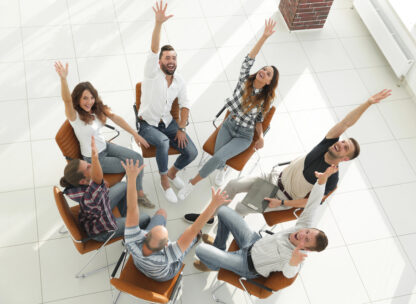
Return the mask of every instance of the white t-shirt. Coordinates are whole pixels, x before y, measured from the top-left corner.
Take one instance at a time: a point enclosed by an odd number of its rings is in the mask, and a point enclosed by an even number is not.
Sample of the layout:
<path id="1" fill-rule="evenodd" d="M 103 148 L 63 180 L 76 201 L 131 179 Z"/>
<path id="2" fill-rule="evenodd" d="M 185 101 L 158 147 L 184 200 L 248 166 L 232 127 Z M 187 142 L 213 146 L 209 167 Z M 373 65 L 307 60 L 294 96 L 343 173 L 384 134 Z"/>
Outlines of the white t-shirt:
<path id="1" fill-rule="evenodd" d="M 75 134 L 77 138 L 80 143 L 80 148 L 82 156 L 87 157 L 91 157 L 91 136 L 94 136 L 97 149 L 98 153 L 102 152 L 106 147 L 106 142 L 101 132 L 101 128 L 105 125 L 94 115 L 94 119 L 91 124 L 87 124 L 80 119 L 78 114 L 76 111 L 76 119 L 73 121 L 69 121 L 74 130 Z"/>
<path id="2" fill-rule="evenodd" d="M 191 104 L 188 98 L 185 82 L 179 74 L 174 72 L 173 80 L 170 86 L 168 87 L 166 76 L 160 68 L 158 62 L 158 54 L 150 52 L 146 61 L 144 71 L 144 79 L 142 85 L 141 105 L 139 110 L 139 114 L 149 125 L 157 126 L 162 118 L 167 128 L 173 118 L 170 113 L 173 102 L 178 96 L 178 98 L 180 108 L 184 107 L 190 109 Z"/>

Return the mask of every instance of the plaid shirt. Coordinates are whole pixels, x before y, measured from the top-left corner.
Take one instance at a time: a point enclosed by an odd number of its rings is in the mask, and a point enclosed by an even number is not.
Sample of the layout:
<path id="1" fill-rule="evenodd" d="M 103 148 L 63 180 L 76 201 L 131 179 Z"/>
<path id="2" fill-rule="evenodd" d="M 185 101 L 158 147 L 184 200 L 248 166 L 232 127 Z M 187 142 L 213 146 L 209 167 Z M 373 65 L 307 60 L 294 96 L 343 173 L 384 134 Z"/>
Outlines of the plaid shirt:
<path id="1" fill-rule="evenodd" d="M 104 232 L 117 229 L 117 225 L 110 206 L 109 191 L 103 180 L 99 185 L 92 180 L 88 186 L 83 186 L 70 188 L 66 188 L 63 193 L 69 197 L 69 198 L 79 203 L 80 207 L 79 221 L 84 228 L 86 233 L 90 236 L 97 235 Z"/>
<path id="2" fill-rule="evenodd" d="M 229 111 L 235 116 L 234 118 L 237 124 L 251 129 L 254 128 L 257 122 L 263 122 L 263 108 L 259 109 L 256 107 L 245 113 L 242 107 L 242 97 L 244 93 L 245 86 L 245 82 L 249 75 L 250 70 L 254 63 L 255 59 L 250 58 L 247 54 L 242 64 L 240 72 L 240 76 L 232 97 L 226 99 L 226 106 Z M 253 95 L 256 95 L 261 92 L 261 89 L 257 89 L 253 88 Z"/>

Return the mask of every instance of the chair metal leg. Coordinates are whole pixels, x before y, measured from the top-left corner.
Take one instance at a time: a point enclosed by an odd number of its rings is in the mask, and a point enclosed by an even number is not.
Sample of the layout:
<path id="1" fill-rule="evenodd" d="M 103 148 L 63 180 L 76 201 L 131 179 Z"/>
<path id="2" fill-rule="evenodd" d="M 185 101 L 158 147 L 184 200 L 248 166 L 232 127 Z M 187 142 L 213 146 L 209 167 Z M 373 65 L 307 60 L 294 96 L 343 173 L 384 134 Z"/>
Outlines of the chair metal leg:
<path id="1" fill-rule="evenodd" d="M 218 298 L 217 297 L 215 293 L 216 293 L 218 289 L 222 287 L 225 283 L 225 282 L 220 283 L 220 281 L 218 281 L 215 283 L 219 285 L 218 286 L 213 288 L 212 292 L 211 290 L 211 295 L 214 301 L 220 303 L 227 304 Z"/>
<path id="2" fill-rule="evenodd" d="M 121 291 L 118 291 L 117 295 L 116 296 L 114 302 L 113 300 L 113 304 L 116 304 L 117 303 L 121 293 Z"/>
<path id="3" fill-rule="evenodd" d="M 59 234 L 67 234 L 68 232 L 68 231 L 65 225 L 62 225 L 59 230 L 59 232 L 58 230 Z"/>
<path id="4" fill-rule="evenodd" d="M 201 157 L 200 161 L 198 165 L 198 169 L 199 169 L 204 165 L 207 160 L 208 156 L 209 158 L 208 152 L 207 154 L 204 150 L 203 153 Z"/>
<path id="5" fill-rule="evenodd" d="M 243 282 L 244 279 L 245 281 L 245 278 L 244 277 L 240 277 L 239 280 L 239 281 L 245 292 L 245 293 L 248 297 L 251 303 L 254 304 L 254 303 L 249 292 L 247 290 Z"/>
<path id="6" fill-rule="evenodd" d="M 102 250 L 105 246 L 115 234 L 116 231 L 114 231 L 110 236 L 94 254 L 88 261 L 75 276 L 77 278 L 84 278 L 91 274 L 106 268 L 109 266 L 105 266 L 98 269 L 90 272 L 88 273 L 82 273 L 82 272 L 91 262 Z"/>

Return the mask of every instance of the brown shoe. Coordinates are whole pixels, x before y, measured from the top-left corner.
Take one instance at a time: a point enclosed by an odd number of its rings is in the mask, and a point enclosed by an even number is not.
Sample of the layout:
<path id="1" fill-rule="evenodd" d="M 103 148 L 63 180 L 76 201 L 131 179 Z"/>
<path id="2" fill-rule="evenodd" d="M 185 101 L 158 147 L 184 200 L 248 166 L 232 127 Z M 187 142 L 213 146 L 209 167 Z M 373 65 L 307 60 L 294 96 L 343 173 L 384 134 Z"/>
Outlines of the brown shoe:
<path id="1" fill-rule="evenodd" d="M 193 264 L 195 268 L 199 270 L 200 271 L 204 272 L 213 271 L 209 268 L 199 260 L 195 260 Z"/>
<path id="2" fill-rule="evenodd" d="M 155 205 L 152 203 L 151 202 L 146 195 L 145 193 L 143 196 L 138 196 L 138 204 L 144 207 L 149 208 L 155 208 Z"/>
<path id="3" fill-rule="evenodd" d="M 214 237 L 213 237 L 208 234 L 202 234 L 202 241 L 207 244 L 212 245 L 213 245 L 214 241 Z"/>

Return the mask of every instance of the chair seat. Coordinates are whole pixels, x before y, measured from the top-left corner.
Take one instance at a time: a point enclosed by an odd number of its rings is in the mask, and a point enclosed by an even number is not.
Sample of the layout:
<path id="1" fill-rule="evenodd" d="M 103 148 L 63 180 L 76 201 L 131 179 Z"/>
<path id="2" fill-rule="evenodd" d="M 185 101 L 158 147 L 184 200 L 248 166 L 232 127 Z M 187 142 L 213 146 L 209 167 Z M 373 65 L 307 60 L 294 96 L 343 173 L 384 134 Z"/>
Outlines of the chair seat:
<path id="1" fill-rule="evenodd" d="M 93 240 L 88 240 L 88 241 L 80 243 L 74 241 L 74 244 L 78 251 L 82 254 L 84 254 L 94 250 L 96 250 L 101 247 L 103 243 Z M 80 205 L 76 205 L 72 207 L 71 206 L 70 211 L 74 220 L 76 224 L 80 227 L 79 219 Z M 121 215 L 119 211 L 117 207 L 113 209 L 113 214 L 117 217 L 121 217 Z M 107 244 L 108 245 L 124 238 L 122 237 L 117 237 L 119 238 L 114 238 L 110 240 Z M 82 239 L 87 238 L 87 234 L 82 230 L 80 228 L 81 236 L 82 234 Z"/>
<path id="2" fill-rule="evenodd" d="M 104 180 L 108 183 L 109 187 L 111 187 L 120 182 L 124 178 L 125 174 L 124 172 L 122 173 L 114 173 L 108 174 L 110 173 L 104 174 Z"/>
<path id="3" fill-rule="evenodd" d="M 286 287 L 287 287 L 293 283 L 297 276 L 289 279 L 284 276 L 282 272 L 271 272 L 268 278 L 260 277 L 252 280 L 263 285 L 273 290 L 273 291 L 277 291 Z M 239 280 L 240 276 L 230 271 L 224 269 L 220 269 L 218 273 L 218 279 L 226 282 L 238 288 L 243 289 L 241 285 Z M 250 294 L 259 298 L 262 299 L 269 297 L 272 293 L 272 292 L 266 290 L 249 282 L 243 281 L 245 287 Z M 235 240 L 234 239 L 228 250 L 229 252 L 240 250 Z"/>
<path id="4" fill-rule="evenodd" d="M 294 214 L 295 209 L 291 208 L 291 209 L 277 211 L 267 212 L 263 213 L 263 216 L 268 226 L 273 226 L 279 223 L 288 222 L 286 221 L 296 220 L 296 216 Z M 304 209 L 300 209 L 296 214 L 299 216 L 302 214 L 303 210 Z"/>
<path id="5" fill-rule="evenodd" d="M 121 291 L 142 299 L 153 302 L 162 303 L 168 303 L 177 281 L 184 267 L 184 265 L 174 278 L 165 282 L 159 282 L 149 278 L 146 276 L 135 267 L 132 257 L 130 256 L 124 268 L 123 268 L 119 278 L 113 278 L 109 281 L 114 287 Z"/>
<path id="6" fill-rule="evenodd" d="M 142 145 L 141 144 L 142 154 L 143 158 L 152 158 L 156 156 L 156 148 L 155 146 L 151 146 L 148 148 L 146 148 Z M 179 154 L 181 153 L 177 150 L 169 146 L 168 155 L 172 155 Z"/>

